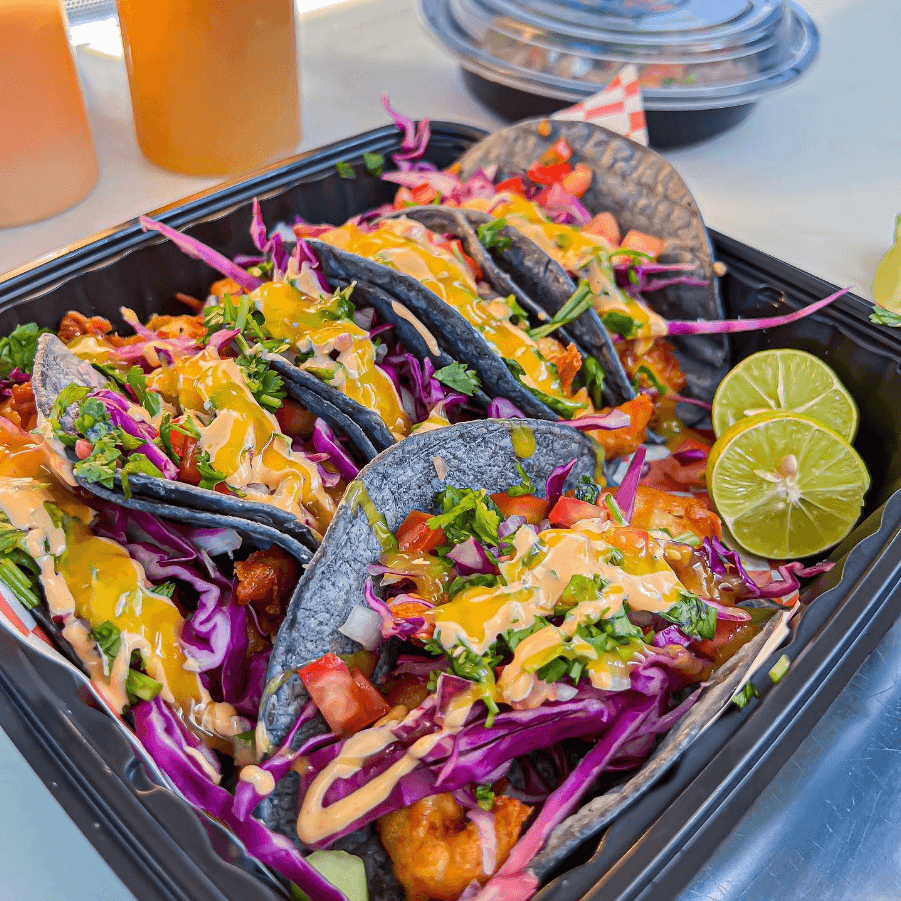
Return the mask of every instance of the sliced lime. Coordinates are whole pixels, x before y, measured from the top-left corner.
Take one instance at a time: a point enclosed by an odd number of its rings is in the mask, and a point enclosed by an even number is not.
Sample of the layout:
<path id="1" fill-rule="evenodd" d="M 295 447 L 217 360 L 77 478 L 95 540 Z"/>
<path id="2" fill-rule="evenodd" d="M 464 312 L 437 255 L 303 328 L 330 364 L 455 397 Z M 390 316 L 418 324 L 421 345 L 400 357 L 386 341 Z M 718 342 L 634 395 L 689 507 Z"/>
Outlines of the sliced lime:
<path id="1" fill-rule="evenodd" d="M 859 418 L 857 405 L 831 368 L 812 354 L 792 349 L 774 349 L 753 354 L 736 365 L 720 383 L 713 400 L 712 422 L 715 435 L 720 436 L 741 419 L 767 411 L 785 411 L 806 415 L 822 423 L 850 442 L 856 434 Z"/>
<path id="2" fill-rule="evenodd" d="M 740 420 L 717 440 L 708 458 L 707 483 L 715 508 L 738 543 L 749 552 L 762 558 L 779 560 L 799 558 L 820 553 L 840 542 L 852 529 L 859 516 L 870 479 L 859 455 L 842 437 L 811 417 L 791 413 L 769 412 Z"/>

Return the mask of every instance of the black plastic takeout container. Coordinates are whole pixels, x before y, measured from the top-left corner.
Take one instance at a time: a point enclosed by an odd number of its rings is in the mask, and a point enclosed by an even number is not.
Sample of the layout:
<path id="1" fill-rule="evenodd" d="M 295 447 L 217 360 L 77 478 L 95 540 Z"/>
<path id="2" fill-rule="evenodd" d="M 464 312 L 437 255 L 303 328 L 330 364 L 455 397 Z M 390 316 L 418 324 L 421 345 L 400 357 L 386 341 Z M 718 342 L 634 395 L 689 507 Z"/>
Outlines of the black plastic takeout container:
<path id="1" fill-rule="evenodd" d="M 614 823 L 600 840 L 590 842 L 547 879 L 540 897 L 556 901 L 650 899 L 665 901 L 677 895 L 767 782 L 783 764 L 901 611 L 901 496 L 894 494 L 901 483 L 901 344 L 891 331 L 869 324 L 867 303 L 850 295 L 812 317 L 772 332 L 737 335 L 732 343 L 735 360 L 764 347 L 793 346 L 813 352 L 833 366 L 860 404 L 861 426 L 856 444 L 874 477 L 863 522 L 832 556 L 841 564 L 807 588 L 805 601 L 816 600 L 797 618 L 789 645 L 772 656 L 754 680 L 763 697 L 741 710 L 732 708 L 704 733 L 655 788 Z M 277 880 L 252 861 L 223 829 L 199 817 L 169 789 L 157 785 L 117 723 L 90 703 L 89 694 L 73 672 L 0 630 L 0 723 L 91 842 L 138 898 L 156 901 L 263 901 L 287 897 Z M 214 273 L 132 222 L 70 247 L 47 261 L 9 273 L 0 283 L 0 330 L 6 334 L 18 322 L 32 320 L 54 327 L 69 308 L 118 320 L 119 306 L 131 306 L 142 319 L 154 311 L 179 312 L 175 291 L 204 296 Z M 365 174 L 362 153 L 398 150 L 399 133 L 389 126 L 277 164 L 241 181 L 197 195 L 154 214 L 230 255 L 252 250 L 248 229 L 252 197 L 260 197 L 267 222 L 292 221 L 296 213 L 312 221 L 338 221 L 390 198 L 394 188 Z M 712 234 L 716 255 L 729 268 L 721 286 L 728 315 L 770 316 L 797 308 L 834 291 L 833 286 L 717 233 Z M 449 163 L 483 134 L 473 127 L 434 122 L 427 158 L 441 166 Z M 788 653 L 793 665 L 777 686 L 765 674 L 781 653 Z M 356 164 L 356 179 L 340 179 L 334 165 L 341 160 Z"/>

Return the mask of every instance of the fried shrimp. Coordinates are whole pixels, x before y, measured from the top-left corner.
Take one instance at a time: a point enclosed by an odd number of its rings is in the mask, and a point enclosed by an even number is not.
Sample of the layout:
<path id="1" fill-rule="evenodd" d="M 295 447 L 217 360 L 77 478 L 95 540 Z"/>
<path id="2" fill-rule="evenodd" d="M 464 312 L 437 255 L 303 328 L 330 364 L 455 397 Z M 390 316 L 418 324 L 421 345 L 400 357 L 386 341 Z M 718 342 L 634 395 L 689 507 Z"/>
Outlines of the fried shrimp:
<path id="1" fill-rule="evenodd" d="M 426 798 L 384 816 L 378 821 L 381 839 L 392 860 L 395 875 L 405 890 L 407 901 L 455 901 L 474 879 L 483 885 L 493 873 L 483 873 L 483 854 L 481 841 L 476 825 L 466 818 L 465 812 L 450 794 L 445 793 Z M 496 798 L 493 810 L 497 840 L 495 871 L 503 864 L 519 837 L 522 826 L 532 809 L 514 799 L 501 796 Z"/>

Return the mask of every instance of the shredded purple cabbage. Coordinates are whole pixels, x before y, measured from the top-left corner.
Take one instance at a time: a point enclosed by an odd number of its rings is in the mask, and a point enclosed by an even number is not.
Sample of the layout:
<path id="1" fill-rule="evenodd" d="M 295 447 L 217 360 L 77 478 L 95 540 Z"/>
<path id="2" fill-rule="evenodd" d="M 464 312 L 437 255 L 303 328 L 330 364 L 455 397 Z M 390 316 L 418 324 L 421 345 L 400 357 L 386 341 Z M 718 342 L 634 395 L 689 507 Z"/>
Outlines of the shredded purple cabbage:
<path id="1" fill-rule="evenodd" d="M 492 400 L 489 404 L 487 412 L 487 418 L 492 419 L 525 419 L 526 417 L 514 404 L 505 398 L 500 397 Z"/>
<path id="2" fill-rule="evenodd" d="M 141 216 L 139 220 L 144 231 L 156 231 L 168 238 L 188 256 L 203 261 L 222 275 L 233 280 L 247 292 L 251 292 L 262 284 L 262 280 L 255 277 L 223 255 L 199 241 L 147 216 Z"/>
<path id="3" fill-rule="evenodd" d="M 620 409 L 612 409 L 606 413 L 583 416 L 573 420 L 561 420 L 561 424 L 570 426 L 580 431 L 588 431 L 597 429 L 606 430 L 613 430 L 628 427 L 631 423 L 631 416 Z"/>
<path id="4" fill-rule="evenodd" d="M 647 451 L 645 446 L 641 445 L 635 452 L 617 491 L 616 500 L 627 522 L 631 522 L 640 480 Z"/>
<path id="5" fill-rule="evenodd" d="M 318 452 L 328 455 L 328 458 L 336 468 L 342 477 L 348 482 L 352 481 L 357 476 L 359 469 L 341 445 L 331 429 L 322 419 L 316 418 L 314 425 L 312 439 L 313 445 Z"/>
<path id="6" fill-rule="evenodd" d="M 576 460 L 574 459 L 568 463 L 559 465 L 552 470 L 546 482 L 546 498 L 551 508 L 562 495 L 566 480 L 575 465 Z"/>

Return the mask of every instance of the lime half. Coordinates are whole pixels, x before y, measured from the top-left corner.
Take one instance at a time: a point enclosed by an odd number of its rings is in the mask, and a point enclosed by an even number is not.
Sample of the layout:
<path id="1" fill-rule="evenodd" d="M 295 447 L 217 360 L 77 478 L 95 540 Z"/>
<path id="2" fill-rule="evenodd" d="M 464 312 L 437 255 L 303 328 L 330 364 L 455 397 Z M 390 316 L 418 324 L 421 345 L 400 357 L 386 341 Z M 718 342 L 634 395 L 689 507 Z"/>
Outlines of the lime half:
<path id="1" fill-rule="evenodd" d="M 809 416 L 771 411 L 741 420 L 718 439 L 708 456 L 707 481 L 713 504 L 737 542 L 751 554 L 768 559 L 792 559 L 817 554 L 837 544 L 850 532 L 859 517 L 870 479 L 865 465 L 854 449 L 839 435 Z"/>
<path id="2" fill-rule="evenodd" d="M 859 418 L 857 405 L 831 368 L 812 354 L 792 349 L 774 349 L 753 354 L 736 365 L 720 383 L 713 400 L 712 422 L 714 431 L 718 437 L 738 421 L 765 411 L 786 411 L 806 415 L 822 423 L 850 442 L 856 434 Z"/>

